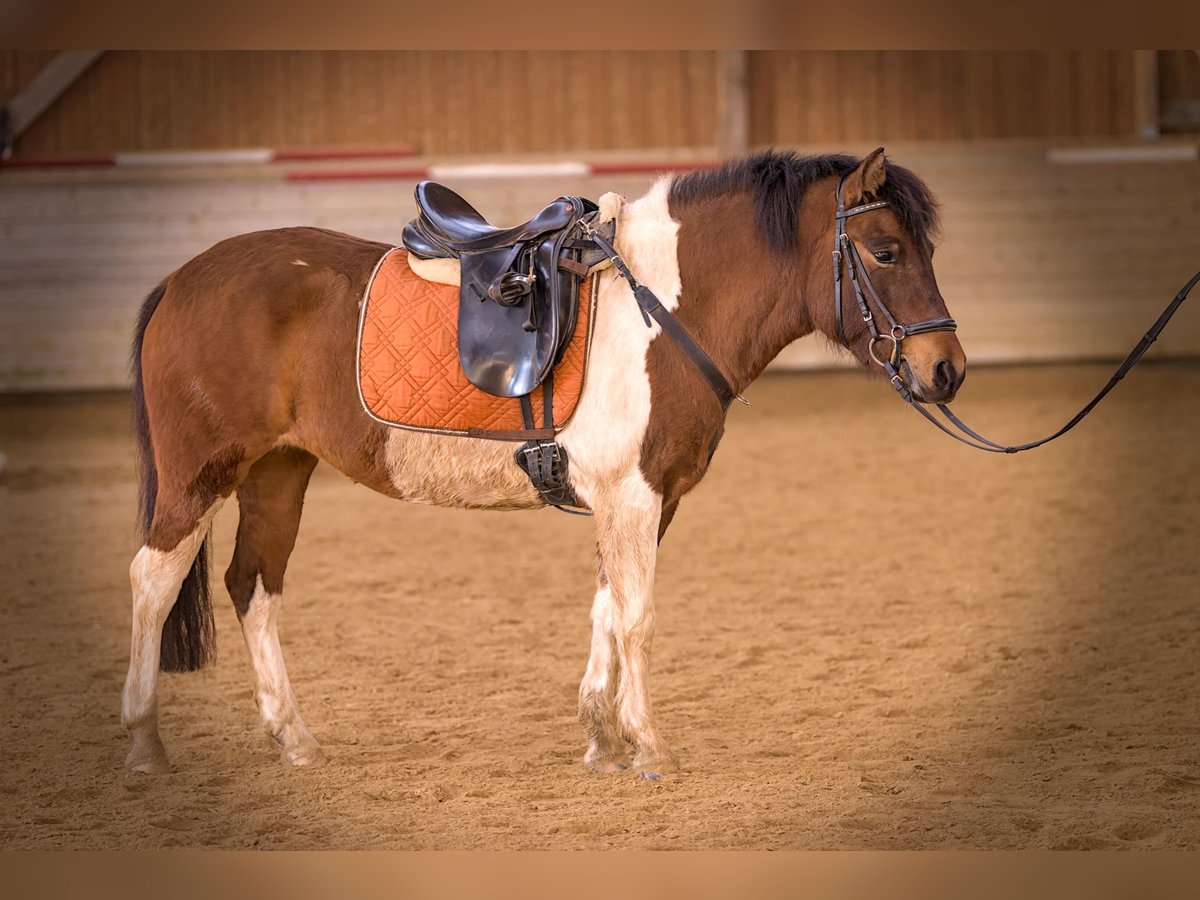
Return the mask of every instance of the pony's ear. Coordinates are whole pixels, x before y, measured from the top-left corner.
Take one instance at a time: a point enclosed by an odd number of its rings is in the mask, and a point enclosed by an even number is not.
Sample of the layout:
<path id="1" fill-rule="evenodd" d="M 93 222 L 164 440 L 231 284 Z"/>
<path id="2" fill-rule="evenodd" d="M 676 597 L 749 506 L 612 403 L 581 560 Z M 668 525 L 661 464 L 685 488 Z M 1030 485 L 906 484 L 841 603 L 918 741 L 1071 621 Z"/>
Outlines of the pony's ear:
<path id="1" fill-rule="evenodd" d="M 846 177 L 843 189 L 843 199 L 847 207 L 858 205 L 875 199 L 886 178 L 886 159 L 884 153 L 884 148 L 880 147 L 864 158 L 857 168 Z"/>

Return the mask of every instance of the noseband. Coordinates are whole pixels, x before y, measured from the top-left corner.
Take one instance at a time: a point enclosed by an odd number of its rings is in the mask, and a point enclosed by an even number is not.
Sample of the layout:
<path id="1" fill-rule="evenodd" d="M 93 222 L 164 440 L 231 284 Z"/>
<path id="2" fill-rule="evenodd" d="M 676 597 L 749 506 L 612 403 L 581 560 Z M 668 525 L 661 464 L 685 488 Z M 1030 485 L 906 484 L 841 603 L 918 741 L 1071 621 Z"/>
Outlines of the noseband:
<path id="1" fill-rule="evenodd" d="M 844 175 L 839 181 L 836 189 L 837 209 L 835 216 L 835 226 L 833 258 L 835 315 L 837 334 L 840 343 L 850 349 L 850 344 L 845 335 L 842 302 L 843 267 L 848 274 L 860 315 L 869 332 L 868 352 L 872 360 L 884 369 L 894 387 L 903 394 L 907 392 L 898 370 L 901 359 L 901 346 L 904 339 L 915 335 L 937 332 L 953 332 L 957 329 L 955 319 L 945 316 L 905 325 L 900 325 L 874 288 L 862 258 L 855 244 L 846 233 L 846 220 L 853 216 L 888 207 L 886 200 L 863 204 L 847 209 L 843 196 Z M 887 321 L 888 329 L 881 332 L 868 299 L 867 294 Z M 885 341 L 892 341 L 891 351 L 884 359 L 876 353 L 876 346 Z"/>

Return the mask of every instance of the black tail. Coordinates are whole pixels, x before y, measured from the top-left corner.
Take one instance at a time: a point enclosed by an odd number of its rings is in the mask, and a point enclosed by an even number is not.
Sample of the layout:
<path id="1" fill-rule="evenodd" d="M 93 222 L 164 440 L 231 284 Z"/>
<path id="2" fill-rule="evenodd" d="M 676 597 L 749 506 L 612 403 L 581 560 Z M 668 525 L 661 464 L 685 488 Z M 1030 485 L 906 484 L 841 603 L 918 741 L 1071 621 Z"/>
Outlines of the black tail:
<path id="1" fill-rule="evenodd" d="M 215 633 L 209 581 L 209 540 L 206 536 L 165 623 L 161 640 L 161 670 L 168 672 L 195 671 L 208 665 L 215 656 Z M 133 338 L 131 357 L 132 381 L 132 415 L 136 454 L 139 469 L 140 519 L 143 543 L 148 539 L 156 505 L 158 478 L 144 395 L 141 359 L 144 334 L 151 318 L 165 292 L 165 285 L 159 285 L 146 299 L 141 308 Z"/>

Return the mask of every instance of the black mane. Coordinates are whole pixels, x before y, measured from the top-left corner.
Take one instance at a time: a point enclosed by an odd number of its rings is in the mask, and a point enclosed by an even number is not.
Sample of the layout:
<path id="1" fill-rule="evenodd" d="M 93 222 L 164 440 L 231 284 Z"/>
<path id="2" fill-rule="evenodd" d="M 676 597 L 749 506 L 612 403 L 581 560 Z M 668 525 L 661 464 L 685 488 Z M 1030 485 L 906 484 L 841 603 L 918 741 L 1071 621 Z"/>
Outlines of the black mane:
<path id="1" fill-rule="evenodd" d="M 842 154 L 802 157 L 790 152 L 767 150 L 748 157 L 730 161 L 715 169 L 697 171 L 675 178 L 670 189 L 670 200 L 686 202 L 705 199 L 739 189 L 750 189 L 754 193 L 757 225 L 767 242 L 780 253 L 794 253 L 801 204 L 807 187 L 815 181 L 832 176 L 841 177 L 853 171 L 862 160 Z M 939 229 L 939 206 L 924 182 L 908 169 L 888 161 L 886 179 L 877 199 L 887 201 L 902 225 L 922 245 L 936 237 Z"/>

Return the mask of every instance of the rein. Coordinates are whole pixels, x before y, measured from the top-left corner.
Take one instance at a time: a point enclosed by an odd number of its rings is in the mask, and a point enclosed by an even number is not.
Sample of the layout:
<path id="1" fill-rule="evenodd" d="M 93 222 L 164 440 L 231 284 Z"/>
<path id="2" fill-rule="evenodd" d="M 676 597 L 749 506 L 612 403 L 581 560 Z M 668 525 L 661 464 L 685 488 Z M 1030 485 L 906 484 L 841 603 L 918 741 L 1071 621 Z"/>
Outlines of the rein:
<path id="1" fill-rule="evenodd" d="M 903 400 L 938 429 L 963 444 L 986 452 L 1012 454 L 1042 446 L 1065 434 L 1082 421 L 1137 363 L 1155 341 L 1200 278 L 1200 272 L 1196 273 L 1177 294 L 1103 387 L 1080 411 L 1058 430 L 1044 438 L 1019 445 L 1003 445 L 987 439 L 969 427 L 943 403 L 935 407 L 958 432 L 945 425 L 916 400 L 899 375 L 900 347 L 905 337 L 929 332 L 957 330 L 953 318 L 941 317 L 909 325 L 899 325 L 874 289 L 857 248 L 845 232 L 845 220 L 852 216 L 887 207 L 887 201 L 873 202 L 846 209 L 842 196 L 843 177 L 837 185 L 837 212 L 835 216 L 835 243 L 833 253 L 836 327 L 839 341 L 850 349 L 844 332 L 842 306 L 842 276 L 843 262 L 848 273 L 863 320 L 867 325 L 871 335 L 868 350 L 872 359 L 885 370 L 891 384 Z M 880 332 L 863 290 L 863 284 L 891 327 L 889 332 Z M 892 353 L 884 360 L 875 353 L 876 344 L 885 340 L 893 341 Z"/>
<path id="2" fill-rule="evenodd" d="M 1050 442 L 1068 432 L 1087 416 L 1092 410 L 1124 377 L 1137 363 L 1158 337 L 1191 290 L 1200 280 L 1200 272 L 1197 272 L 1171 301 L 1155 323 L 1137 344 L 1100 391 L 1072 418 L 1058 430 L 1045 438 L 1018 445 L 1001 445 L 984 438 L 964 423 L 944 404 L 937 404 L 937 408 L 950 423 L 968 437 L 958 434 L 948 428 L 931 414 L 925 407 L 915 401 L 904 386 L 897 388 L 903 398 L 919 413 L 939 429 L 953 438 L 971 447 L 988 452 L 1012 454 L 1035 448 Z"/>

